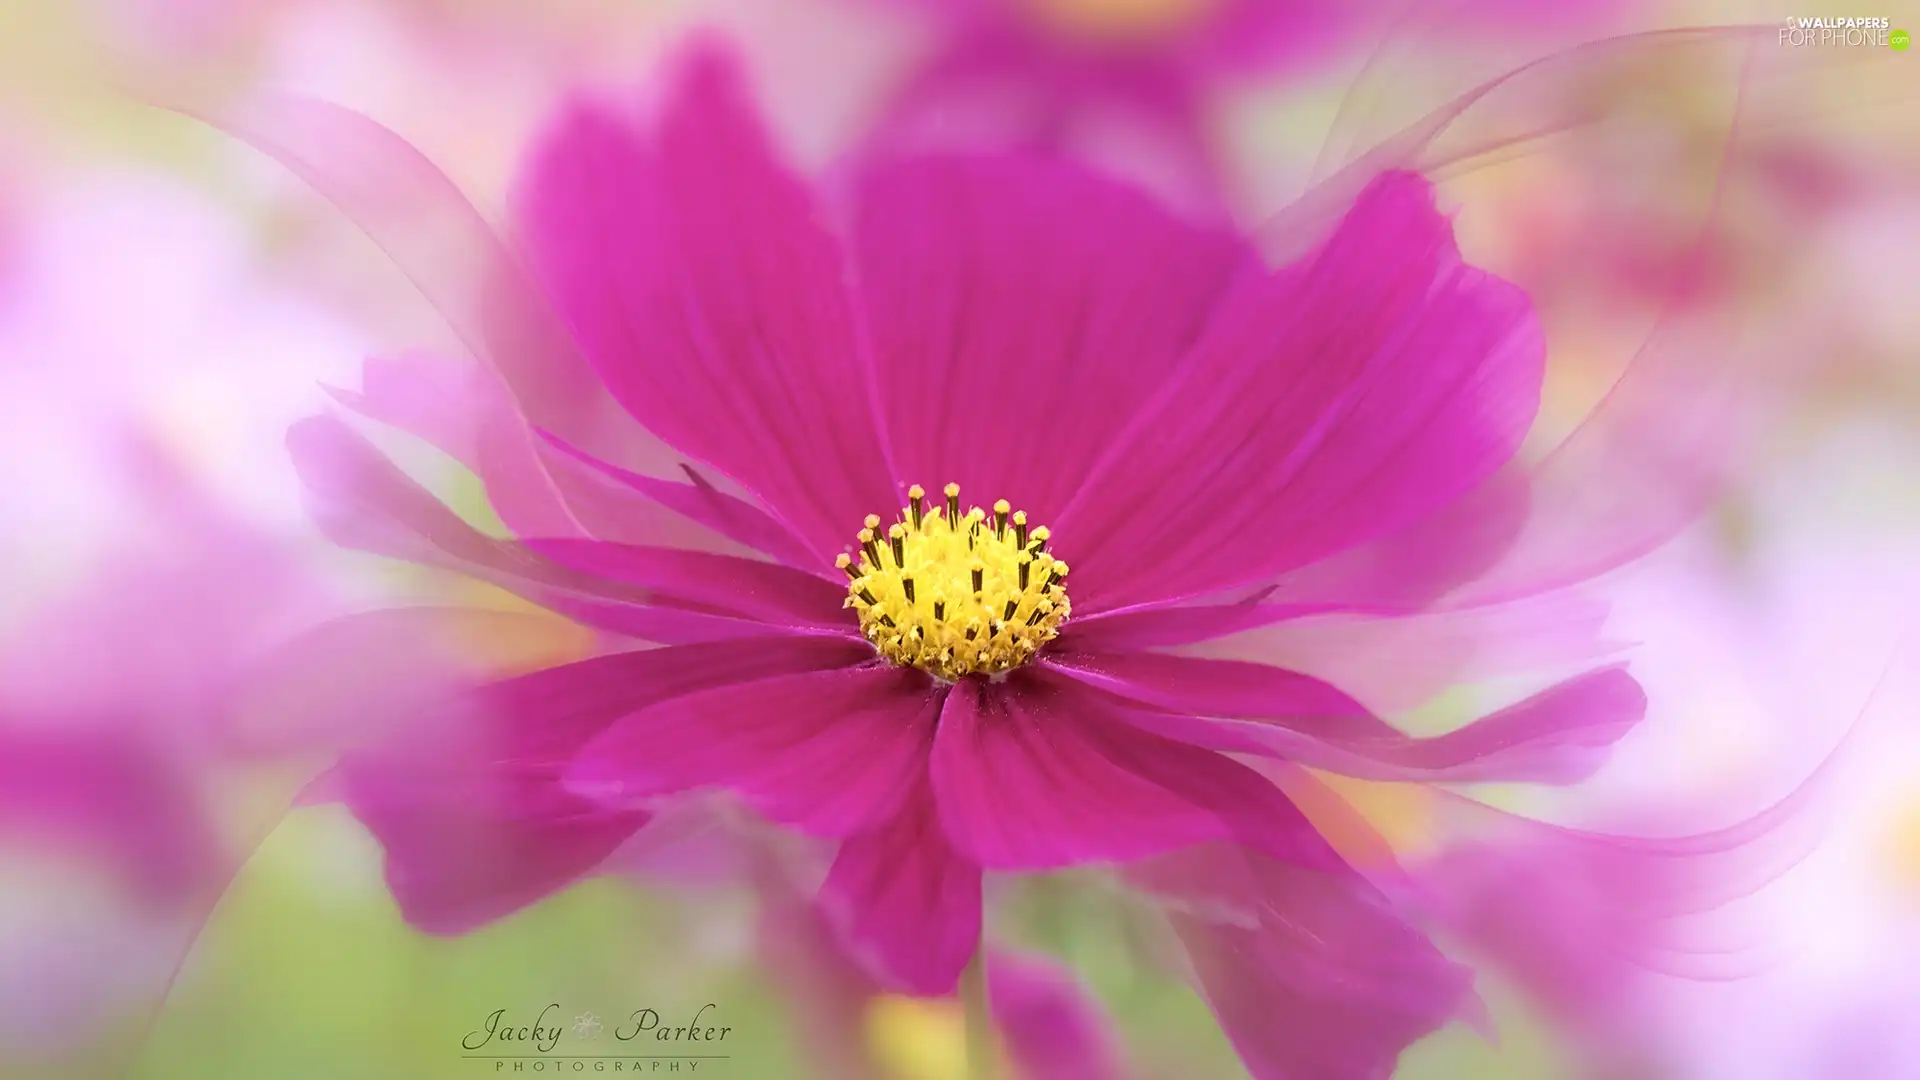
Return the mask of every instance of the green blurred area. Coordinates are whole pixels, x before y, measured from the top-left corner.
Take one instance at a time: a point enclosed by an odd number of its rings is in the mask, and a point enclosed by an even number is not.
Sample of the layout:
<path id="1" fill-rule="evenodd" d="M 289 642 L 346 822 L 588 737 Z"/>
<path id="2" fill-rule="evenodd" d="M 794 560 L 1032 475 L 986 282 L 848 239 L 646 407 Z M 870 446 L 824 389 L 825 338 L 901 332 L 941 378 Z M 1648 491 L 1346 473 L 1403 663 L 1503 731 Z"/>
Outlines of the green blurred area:
<path id="1" fill-rule="evenodd" d="M 320 806 L 296 811 L 268 837 L 210 921 L 157 1021 L 132 1058 L 135 1080 L 272 1077 L 287 1080 L 421 1080 L 491 1076 L 619 1075 L 838 1080 L 809 1063 L 790 1011 L 756 955 L 751 903 L 730 890 L 645 888 L 607 879 L 588 883 L 487 929 L 459 938 L 432 938 L 407 927 L 378 879 L 379 850 L 343 810 Z M 1243 1077 L 1205 1005 L 1177 979 L 1146 964 L 1136 909 L 1114 893 L 1065 877 L 1040 882 L 1001 907 L 999 934 L 1069 961 L 1113 1012 L 1143 1080 Z M 1534 1080 L 1565 1075 L 1545 1034 L 1497 1000 L 1498 1046 L 1458 1024 L 1414 1048 L 1398 1075 L 1409 1080 Z M 896 1080 L 963 1080 L 964 1062 L 937 1029 L 869 1033 L 890 1046 Z M 701 1021 L 733 1029 L 722 1047 L 615 1039 L 640 1009 L 654 1009 L 668 1026 L 710 1004 Z M 547 1050 L 496 1042 L 478 1052 L 525 1054 L 510 1062 L 468 1056 L 462 1045 L 498 1009 L 509 1024 L 532 1025 L 545 1009 L 544 1026 L 560 1029 Z M 112 1070 L 0 1062 L 0 1075 L 26 1080 L 116 1075 Z M 590 1056 L 725 1053 L 702 1061 L 589 1060 Z M 599 1022 L 590 1039 L 572 1026 L 590 1013 Z M 908 1058 L 899 1053 L 902 1039 L 925 1044 Z"/>

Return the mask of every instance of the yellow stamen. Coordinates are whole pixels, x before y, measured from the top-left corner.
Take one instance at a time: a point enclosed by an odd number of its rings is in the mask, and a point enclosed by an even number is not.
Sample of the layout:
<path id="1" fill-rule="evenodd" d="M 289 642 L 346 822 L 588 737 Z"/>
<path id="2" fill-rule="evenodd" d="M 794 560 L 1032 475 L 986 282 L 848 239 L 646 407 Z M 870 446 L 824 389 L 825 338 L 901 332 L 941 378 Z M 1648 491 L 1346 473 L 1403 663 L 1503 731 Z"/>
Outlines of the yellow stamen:
<path id="1" fill-rule="evenodd" d="M 997 674 L 1028 663 L 1043 645 L 1055 638 L 1071 611 L 1064 585 L 1069 566 L 1044 551 L 1049 534 L 1044 526 L 1028 530 L 1027 516 L 1002 499 L 994 503 L 993 524 L 987 528 L 988 512 L 976 506 L 960 513 L 958 485 L 947 484 L 945 506 L 925 512 L 925 490 L 917 485 L 909 489 L 909 503 L 884 531 L 888 545 L 879 545 L 880 519 L 871 514 L 859 534 L 859 549 L 835 560 L 850 579 L 846 605 L 857 612 L 863 633 L 883 657 L 896 665 L 916 667 L 949 682 L 974 674 Z"/>

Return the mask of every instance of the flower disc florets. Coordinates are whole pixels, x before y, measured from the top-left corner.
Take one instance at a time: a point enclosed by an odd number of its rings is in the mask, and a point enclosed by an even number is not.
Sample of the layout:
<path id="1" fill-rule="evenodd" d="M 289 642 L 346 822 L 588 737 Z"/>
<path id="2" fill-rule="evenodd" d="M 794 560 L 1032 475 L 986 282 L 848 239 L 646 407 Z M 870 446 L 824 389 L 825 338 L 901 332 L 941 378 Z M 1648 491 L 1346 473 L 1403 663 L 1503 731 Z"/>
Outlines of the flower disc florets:
<path id="1" fill-rule="evenodd" d="M 969 675 L 1001 673 L 1028 663 L 1042 646 L 1055 637 L 1071 610 L 1063 583 L 1069 567 L 1046 552 L 1050 532 L 1044 526 L 1030 527 L 1025 513 L 1000 500 L 989 511 L 976 506 L 962 512 L 957 484 L 946 485 L 944 504 L 928 506 L 924 489 L 915 484 L 897 520 L 883 528 L 880 517 L 869 514 L 858 536 L 858 553 L 840 555 L 836 563 L 850 578 L 847 606 L 857 611 L 863 634 L 883 657 L 898 665 L 915 667 L 952 682 Z"/>

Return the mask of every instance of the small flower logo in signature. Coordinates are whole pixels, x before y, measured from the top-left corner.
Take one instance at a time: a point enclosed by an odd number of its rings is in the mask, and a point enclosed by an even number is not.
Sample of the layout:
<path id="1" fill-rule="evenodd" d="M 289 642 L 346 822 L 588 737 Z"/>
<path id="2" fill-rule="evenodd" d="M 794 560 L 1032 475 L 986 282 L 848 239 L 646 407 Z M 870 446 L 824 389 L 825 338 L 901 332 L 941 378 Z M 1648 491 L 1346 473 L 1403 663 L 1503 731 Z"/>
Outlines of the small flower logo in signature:
<path id="1" fill-rule="evenodd" d="M 572 1027 L 573 1032 L 583 1039 L 590 1040 L 596 1038 L 602 1029 L 602 1023 L 599 1017 L 591 1011 L 576 1017 Z"/>

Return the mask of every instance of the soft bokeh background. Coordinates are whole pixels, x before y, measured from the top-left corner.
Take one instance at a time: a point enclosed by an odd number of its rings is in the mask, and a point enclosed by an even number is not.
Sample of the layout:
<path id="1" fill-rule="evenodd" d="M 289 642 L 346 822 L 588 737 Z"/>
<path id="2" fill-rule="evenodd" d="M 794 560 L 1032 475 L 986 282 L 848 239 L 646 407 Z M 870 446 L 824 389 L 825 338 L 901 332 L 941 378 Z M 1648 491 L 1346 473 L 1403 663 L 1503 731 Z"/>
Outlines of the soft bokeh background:
<path id="1" fill-rule="evenodd" d="M 561 92 L 576 83 L 635 84 L 692 20 L 737 33 L 782 137 L 802 164 L 823 167 L 859 136 L 887 85 L 927 49 L 928 24 L 872 0 L 545 0 L 13 0 L 0 6 L 0 644 L 15 649 L 44 613 L 163 546 L 170 523 L 140 496 L 152 481 L 128 463 L 127 431 L 148 439 L 204 497 L 344 608 L 372 592 L 438 587 L 334 556 L 308 530 L 280 440 L 289 422 L 326 404 L 321 385 L 351 386 L 366 352 L 447 340 L 430 311 L 360 235 L 264 157 L 143 99 L 234 100 L 260 85 L 300 90 L 360 109 L 406 135 L 487 206 L 499 206 L 519 145 Z M 1674 1076 L 1729 1079 L 1920 1076 L 1920 704 L 1920 345 L 1919 54 L 1867 100 L 1818 103 L 1829 111 L 1776 140 L 1778 184 L 1729 203 L 1755 220 L 1751 243 L 1722 254 L 1738 304 L 1784 305 L 1801 381 L 1749 481 L 1688 535 L 1618 580 L 1608 637 L 1632 644 L 1653 715 L 1592 786 L 1527 808 L 1560 818 L 1806 773 L 1857 723 L 1820 847 L 1741 912 L 1770 961 L 1753 979 L 1707 986 L 1675 980 L 1643 987 L 1635 1025 Z M 609 1029 L 640 1007 L 675 1016 L 716 1002 L 736 1040 L 694 1076 L 807 1076 L 800 1029 L 758 954 L 751 902 L 726 887 L 597 881 L 465 939 L 428 939 L 404 926 L 380 879 L 380 850 L 339 807 L 279 809 L 314 764 L 297 754 L 218 777 L 208 816 L 229 846 L 257 844 L 203 932 L 119 906 L 116 886 L 69 845 L 8 841 L 0 871 L 0 1073 L 11 1076 L 414 1078 L 493 1075 L 496 1063 L 462 1059 L 459 1041 L 496 1009 L 560 1024 L 595 1013 Z M 1549 409 L 1578 410 L 1611 371 L 1610 336 L 1645 322 L 1665 223 L 1629 220 L 1586 236 L 1564 232 L 1635 181 L 1631 153 L 1664 153 L 1638 144 L 1603 162 L 1516 160 L 1449 181 L 1468 255 L 1531 284 L 1590 306 L 1546 313 L 1557 367 Z M 1234 73 L 1208 101 L 1239 216 L 1258 222 L 1309 180 L 1349 85 L 1388 30 L 1383 23 L 1320 42 L 1283 70 Z M 1239 1069 L 1203 1004 L 1120 948 L 1129 915 L 1118 902 L 1043 896 L 1006 912 L 1006 932 L 1073 962 L 1115 1014 L 1144 1077 L 1233 1077 Z M 1400 1074 L 1415 1079 L 1573 1076 L 1588 1050 L 1525 995 L 1489 981 L 1500 1041 L 1454 1026 L 1415 1049 Z M 1413 104 L 1457 72 L 1491 75 L 1539 10 L 1513 2 L 1509 18 L 1420 46 L 1417 65 L 1369 69 L 1366 86 Z M 961 1021 L 940 1006 L 879 1008 L 868 1033 L 897 1080 L 960 1076 Z M 1832 14 L 1901 18 L 1898 8 L 1542 4 L 1591 20 L 1580 32 Z M 1634 100 L 1679 122 L 1712 110 L 1657 68 L 1586 92 Z M 204 595 L 188 587 L 145 617 L 160 638 Z M 185 955 L 163 1010 L 149 1008 Z"/>

